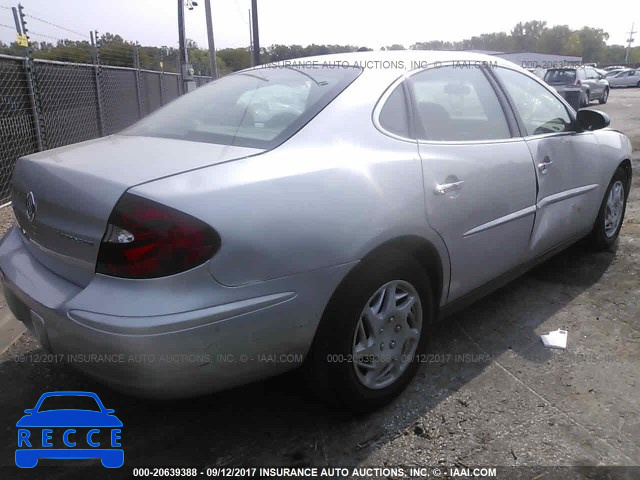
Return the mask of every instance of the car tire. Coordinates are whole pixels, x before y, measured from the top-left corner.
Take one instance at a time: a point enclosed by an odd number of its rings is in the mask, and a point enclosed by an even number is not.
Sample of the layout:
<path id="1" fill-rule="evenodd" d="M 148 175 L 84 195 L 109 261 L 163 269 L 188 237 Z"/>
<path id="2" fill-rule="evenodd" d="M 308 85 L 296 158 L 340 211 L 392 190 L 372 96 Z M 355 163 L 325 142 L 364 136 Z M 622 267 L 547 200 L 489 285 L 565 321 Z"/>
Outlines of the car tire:
<path id="1" fill-rule="evenodd" d="M 358 413 L 365 413 L 379 408 L 388 403 L 403 391 L 419 369 L 419 358 L 429 343 L 431 326 L 434 313 L 432 293 L 429 279 L 417 260 L 407 255 L 395 252 L 391 255 L 385 255 L 377 261 L 368 261 L 357 266 L 339 286 L 326 309 L 317 331 L 311 351 L 305 363 L 307 380 L 312 390 L 334 405 Z M 391 314 L 392 308 L 381 311 L 388 291 L 395 291 L 401 308 L 404 300 L 409 307 L 411 296 L 415 297 L 410 315 L 403 321 L 401 313 Z M 376 323 L 368 321 L 364 311 L 368 306 L 374 311 L 379 305 L 381 309 Z M 368 344 L 361 357 L 356 351 L 362 344 Z M 401 342 L 402 335 L 409 332 L 414 338 Z M 385 380 L 384 371 L 392 365 L 389 377 Z M 416 325 L 420 325 L 419 333 L 414 332 Z M 378 301 L 381 290 L 384 299 Z M 408 297 L 402 297 L 403 288 Z M 377 377 L 383 379 L 376 385 Z M 387 362 L 392 357 L 397 361 Z"/>
<path id="2" fill-rule="evenodd" d="M 611 250 L 617 239 L 622 226 L 626 209 L 626 204 L 629 192 L 629 179 L 626 171 L 621 166 L 616 172 L 610 182 L 605 194 L 597 217 L 592 231 L 589 237 L 589 242 L 594 249 L 601 251 Z"/>
<path id="3" fill-rule="evenodd" d="M 607 88 L 605 88 L 603 92 L 602 96 L 599 100 L 599 104 L 606 104 L 608 99 L 609 93 L 609 89 Z"/>

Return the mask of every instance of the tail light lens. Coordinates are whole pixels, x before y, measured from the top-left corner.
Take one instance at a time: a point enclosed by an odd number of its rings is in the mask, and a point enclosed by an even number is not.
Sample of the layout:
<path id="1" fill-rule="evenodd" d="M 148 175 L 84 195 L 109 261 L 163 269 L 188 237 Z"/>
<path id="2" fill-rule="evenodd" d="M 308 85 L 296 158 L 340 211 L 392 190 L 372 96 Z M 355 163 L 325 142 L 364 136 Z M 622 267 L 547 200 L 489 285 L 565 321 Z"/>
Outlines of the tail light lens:
<path id="1" fill-rule="evenodd" d="M 581 86 L 581 80 L 578 79 L 577 81 L 576 79 L 575 86 L 579 86 L 577 87 Z"/>
<path id="2" fill-rule="evenodd" d="M 117 203 L 109 218 L 109 224 L 99 250 L 96 268 L 97 273 L 118 277 L 139 279 L 162 277 L 182 272 L 202 264 L 213 256 L 220 247 L 221 241 L 216 231 L 203 222 L 187 214 L 150 200 L 126 192 Z"/>

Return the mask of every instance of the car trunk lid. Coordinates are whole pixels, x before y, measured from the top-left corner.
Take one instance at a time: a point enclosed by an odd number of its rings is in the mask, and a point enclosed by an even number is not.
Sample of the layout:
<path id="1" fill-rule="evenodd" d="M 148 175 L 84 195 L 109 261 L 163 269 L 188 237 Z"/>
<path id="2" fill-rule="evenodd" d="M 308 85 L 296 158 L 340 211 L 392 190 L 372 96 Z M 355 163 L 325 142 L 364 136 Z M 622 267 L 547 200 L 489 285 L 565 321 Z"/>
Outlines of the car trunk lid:
<path id="1" fill-rule="evenodd" d="M 132 186 L 195 169 L 260 153 L 259 149 L 159 138 L 116 135 L 22 157 L 17 163 L 13 179 L 12 205 L 27 248 L 38 261 L 62 277 L 80 286 L 86 286 L 94 276 L 97 256 L 110 214 L 121 195 Z"/>

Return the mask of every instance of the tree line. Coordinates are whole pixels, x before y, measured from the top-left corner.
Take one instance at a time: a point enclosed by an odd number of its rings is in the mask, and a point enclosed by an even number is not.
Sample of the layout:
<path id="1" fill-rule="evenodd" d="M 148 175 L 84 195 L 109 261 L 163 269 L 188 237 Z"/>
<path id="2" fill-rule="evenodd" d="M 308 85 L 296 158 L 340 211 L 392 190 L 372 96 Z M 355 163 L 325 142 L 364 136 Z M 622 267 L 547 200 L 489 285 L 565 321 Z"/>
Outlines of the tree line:
<path id="1" fill-rule="evenodd" d="M 574 30 L 565 25 L 547 26 L 546 21 L 519 22 L 509 33 L 504 32 L 484 34 L 455 42 L 434 41 L 418 42 L 407 47 L 412 50 L 461 50 L 476 49 L 511 53 L 523 51 L 554 54 L 581 56 L 584 62 L 596 62 L 603 65 L 624 62 L 626 47 L 619 45 L 606 45 L 609 34 L 600 29 L 590 27 Z M 134 66 L 136 49 L 141 68 L 152 70 L 163 70 L 167 72 L 178 72 L 179 52 L 175 47 L 159 46 L 138 46 L 116 34 L 106 33 L 99 37 L 100 64 L 118 66 Z M 54 43 L 43 41 L 35 41 L 30 43 L 35 58 L 72 62 L 89 63 L 93 62 L 93 52 L 90 42 L 61 39 Z M 346 45 L 285 45 L 277 44 L 261 49 L 261 59 L 263 63 L 274 62 L 309 56 L 359 51 L 372 51 L 369 47 Z M 249 48 L 225 48 L 217 51 L 218 73 L 223 74 L 251 67 L 251 52 Z M 211 75 L 207 48 L 199 48 L 195 41 L 187 40 L 189 60 L 197 75 Z M 15 42 L 7 45 L 0 41 L 0 53 L 20 56 L 24 55 L 24 49 Z M 640 63 L 640 46 L 630 50 L 629 62 Z M 405 50 L 405 45 L 395 44 L 381 48 L 381 50 Z"/>

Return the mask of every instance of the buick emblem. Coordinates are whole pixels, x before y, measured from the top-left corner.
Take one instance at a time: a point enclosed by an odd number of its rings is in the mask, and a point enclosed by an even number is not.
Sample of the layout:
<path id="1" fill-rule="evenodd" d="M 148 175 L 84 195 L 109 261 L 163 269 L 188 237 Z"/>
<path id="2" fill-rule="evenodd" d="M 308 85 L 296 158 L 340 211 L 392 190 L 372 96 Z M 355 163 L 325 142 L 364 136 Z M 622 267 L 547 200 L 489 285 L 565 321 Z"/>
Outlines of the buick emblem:
<path id="1" fill-rule="evenodd" d="M 34 195 L 32 191 L 31 191 L 27 194 L 26 199 L 26 214 L 29 221 L 33 221 L 35 217 L 37 209 L 37 206 Z"/>

